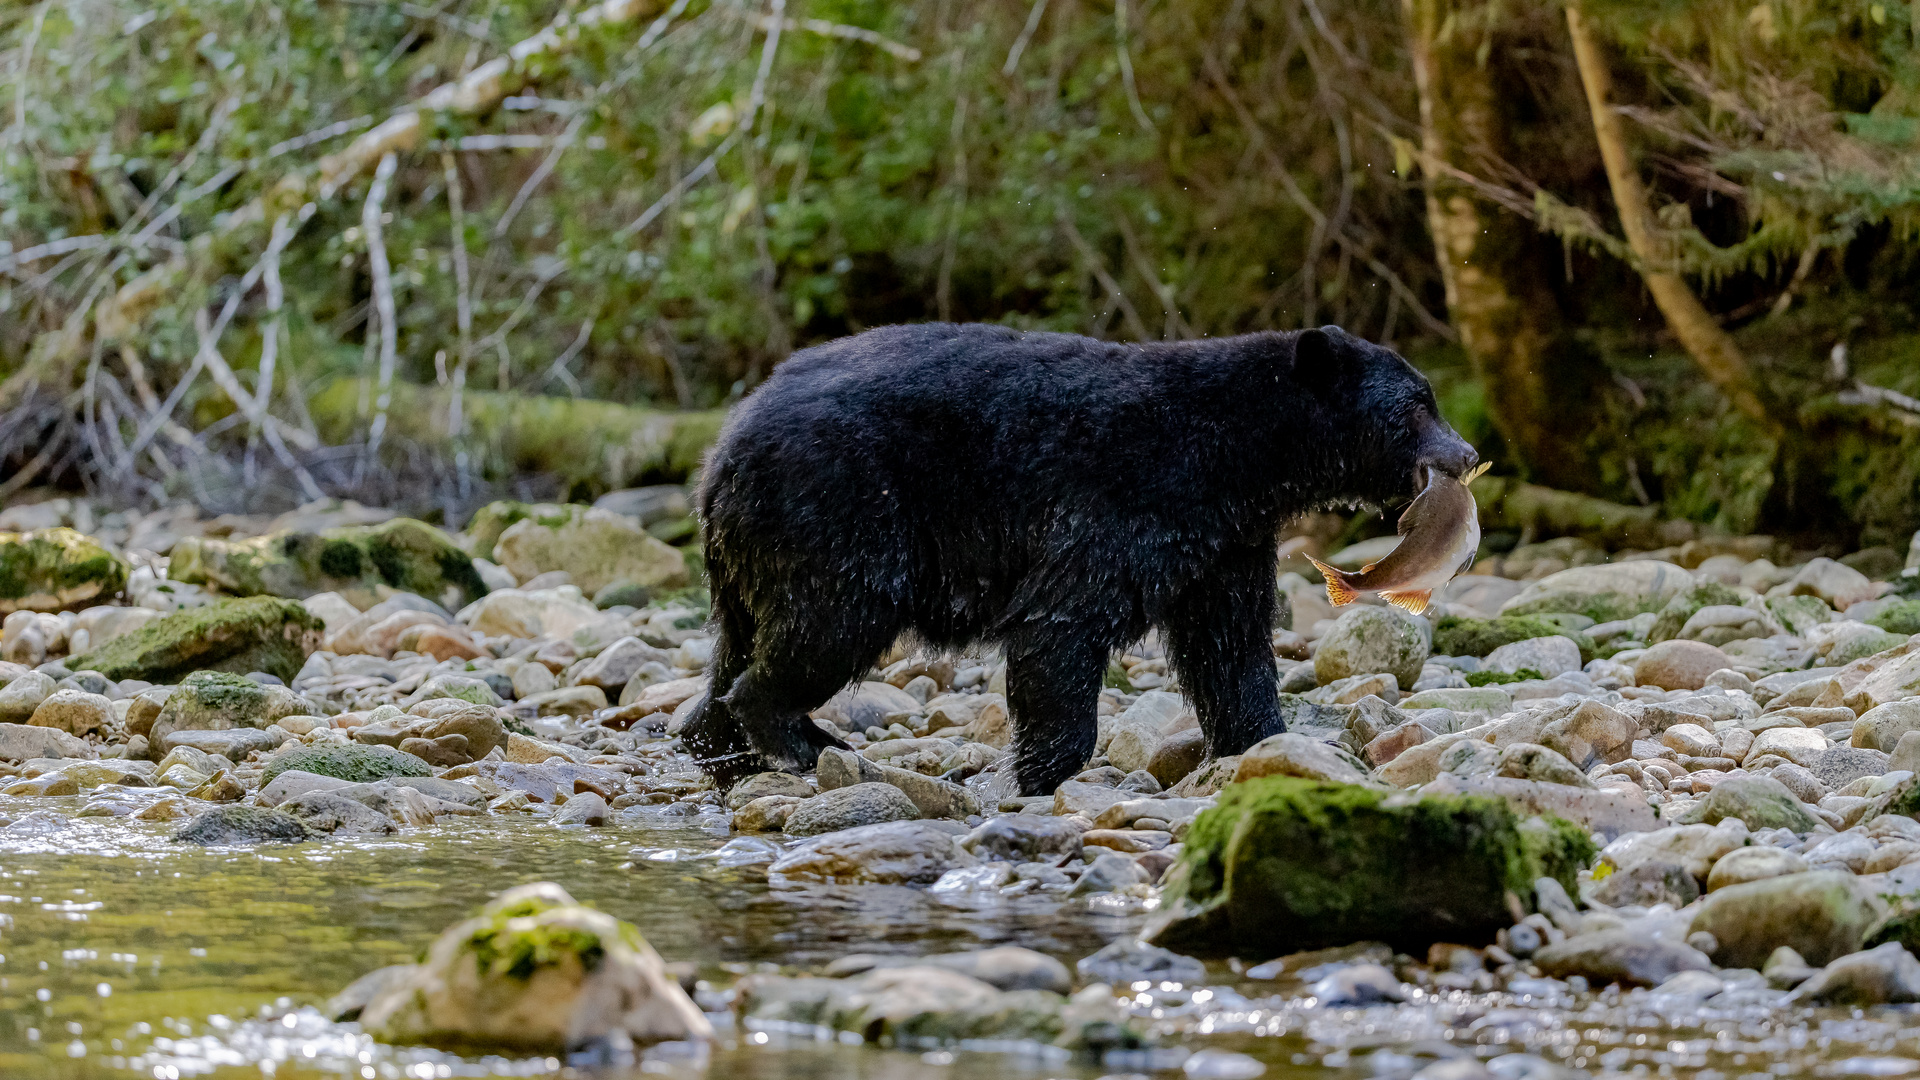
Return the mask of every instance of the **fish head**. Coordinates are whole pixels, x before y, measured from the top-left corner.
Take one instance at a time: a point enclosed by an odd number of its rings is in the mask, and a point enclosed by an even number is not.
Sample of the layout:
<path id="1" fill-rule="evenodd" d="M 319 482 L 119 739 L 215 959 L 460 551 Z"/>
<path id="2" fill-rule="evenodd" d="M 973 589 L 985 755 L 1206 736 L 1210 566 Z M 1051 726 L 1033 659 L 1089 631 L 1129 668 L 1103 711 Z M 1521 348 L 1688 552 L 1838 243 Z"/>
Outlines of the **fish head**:
<path id="1" fill-rule="evenodd" d="M 1328 423 L 1330 442 L 1345 449 L 1340 455 L 1339 498 L 1377 505 L 1420 494 L 1438 473 L 1464 482 L 1479 462 L 1478 453 L 1442 417 L 1429 380 L 1394 350 L 1362 340 L 1333 325 L 1302 332 L 1296 341 L 1295 368 L 1297 382 L 1320 397 Z"/>

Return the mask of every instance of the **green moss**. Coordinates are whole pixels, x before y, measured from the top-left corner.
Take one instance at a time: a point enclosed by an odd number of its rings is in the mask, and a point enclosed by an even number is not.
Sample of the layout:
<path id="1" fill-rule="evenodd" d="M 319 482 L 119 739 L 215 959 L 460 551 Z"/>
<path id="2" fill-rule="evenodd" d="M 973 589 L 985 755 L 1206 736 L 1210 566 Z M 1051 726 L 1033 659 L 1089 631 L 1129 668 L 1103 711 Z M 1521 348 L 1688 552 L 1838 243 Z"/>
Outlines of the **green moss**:
<path id="1" fill-rule="evenodd" d="M 1920 633 L 1920 600 L 1902 600 L 1885 608 L 1868 619 L 1868 624 L 1896 634 L 1909 635 Z"/>
<path id="2" fill-rule="evenodd" d="M 1709 606 L 1741 606 L 1746 598 L 1736 589 L 1716 581 L 1705 581 L 1672 598 L 1659 612 L 1646 640 L 1652 643 L 1668 640 L 1678 635 L 1689 618 L 1702 608 Z"/>
<path id="3" fill-rule="evenodd" d="M 66 661 L 75 670 L 96 670 L 112 680 L 138 679 L 161 684 L 177 683 L 195 671 L 266 672 L 290 682 L 318 644 L 324 624 L 297 602 L 264 596 L 220 601 L 163 617 L 132 633 L 116 638 L 97 649 Z"/>
<path id="4" fill-rule="evenodd" d="M 349 541 L 335 539 L 323 542 L 317 562 L 322 573 L 330 577 L 343 578 L 357 578 L 364 572 L 361 550 Z"/>
<path id="5" fill-rule="evenodd" d="M 23 534 L 0 533 L 0 614 L 22 609 L 50 611 L 82 606 L 119 595 L 124 590 L 130 570 L 129 563 L 94 540 L 69 528 L 56 527 Z"/>
<path id="6" fill-rule="evenodd" d="M 524 503 L 508 500 L 499 500 L 483 506 L 467 524 L 468 548 L 473 556 L 494 561 L 495 545 L 500 536 L 512 525 L 533 515 L 534 508 Z"/>
<path id="7" fill-rule="evenodd" d="M 1548 677 L 1543 672 L 1530 668 L 1523 668 L 1511 673 L 1491 671 L 1472 672 L 1465 675 L 1465 679 L 1471 688 L 1492 685 L 1502 685 L 1532 680 L 1542 680 Z"/>
<path id="8" fill-rule="evenodd" d="M 507 924 L 514 917 L 503 911 L 473 933 L 468 943 L 482 972 L 524 981 L 540 968 L 559 964 L 569 957 L 576 958 L 584 970 L 590 972 L 597 969 L 607 954 L 599 935 L 574 927 L 560 927 L 536 923 L 532 927 L 512 928 Z"/>
<path id="9" fill-rule="evenodd" d="M 1438 655 L 1483 657 L 1500 647 L 1514 642 L 1549 636 L 1566 636 L 1580 647 L 1583 663 L 1591 659 L 1597 650 L 1593 642 L 1586 634 L 1569 630 L 1565 622 L 1547 615 L 1507 616 L 1486 619 L 1449 615 L 1441 618 L 1435 625 L 1433 635 L 1433 652 Z"/>
<path id="10" fill-rule="evenodd" d="M 1265 778 L 1226 787 L 1217 806 L 1195 820 L 1162 907 L 1169 912 L 1153 932 L 1158 943 L 1182 951 L 1271 955 L 1363 940 L 1380 940 L 1412 951 L 1435 941 L 1487 940 L 1511 921 L 1507 896 L 1530 897 L 1534 880 L 1550 876 L 1572 890 L 1578 870 L 1595 855 L 1595 847 L 1578 826 L 1554 818 L 1524 824 L 1503 800 L 1473 796 L 1426 797 L 1290 778 Z"/>
<path id="11" fill-rule="evenodd" d="M 346 745 L 299 746 L 276 755 L 268 765 L 262 779 L 263 785 L 286 771 L 302 771 L 358 783 L 368 783 L 395 777 L 432 775 L 432 768 L 423 760 L 387 745 Z"/>

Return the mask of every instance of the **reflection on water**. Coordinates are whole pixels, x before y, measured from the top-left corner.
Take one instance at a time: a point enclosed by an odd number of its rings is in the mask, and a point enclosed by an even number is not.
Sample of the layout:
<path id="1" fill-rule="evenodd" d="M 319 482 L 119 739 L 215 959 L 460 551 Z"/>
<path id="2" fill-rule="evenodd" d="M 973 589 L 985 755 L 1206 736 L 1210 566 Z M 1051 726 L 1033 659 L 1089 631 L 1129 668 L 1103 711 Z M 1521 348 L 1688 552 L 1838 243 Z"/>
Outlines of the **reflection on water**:
<path id="1" fill-rule="evenodd" d="M 557 1059 L 462 1058 L 424 1049 L 379 1046 L 351 1025 L 329 1024 L 314 1007 L 367 970 L 415 958 L 436 933 L 505 887 L 544 879 L 638 926 L 669 961 L 691 961 L 716 986 L 765 964 L 812 971 L 849 952 L 930 953 L 1013 943 L 1073 961 L 1138 927 L 1139 917 L 1034 897 L 956 908 L 917 889 L 886 887 L 769 888 L 760 869 L 717 856 L 724 838 L 681 820 L 638 817 L 606 830 L 557 829 L 537 819 L 470 819 L 387 838 L 247 850 L 185 850 L 166 841 L 167 825 L 71 818 L 77 799 L 0 799 L 0 814 L 18 819 L 0 832 L 0 1079 L 65 1080 L 104 1077 L 391 1078 L 545 1076 L 568 1071 Z M 1415 991 L 1407 1004 L 1322 1008 L 1303 986 L 1253 982 L 1215 965 L 1209 988 L 1136 985 L 1134 1014 L 1162 1037 L 1163 1049 L 1095 1063 L 1032 1047 L 918 1052 L 883 1050 L 805 1032 L 739 1030 L 720 1015 L 721 1044 L 695 1059 L 682 1046 L 657 1049 L 638 1065 L 589 1075 L 765 1080 L 1032 1080 L 1144 1075 L 1167 1079 L 1212 1076 L 1189 1052 L 1206 1046 L 1241 1051 L 1267 1064 L 1266 1080 L 1362 1077 L 1404 1080 L 1441 1058 L 1477 1056 L 1502 1080 L 1626 1074 L 1691 1078 L 1920 1076 L 1920 1016 L 1906 1009 L 1788 1011 L 1766 987 L 1733 976 L 1716 997 L 1614 989 L 1576 996 L 1549 980 L 1518 980 L 1503 992 Z"/>
<path id="2" fill-rule="evenodd" d="M 396 836 L 221 852 L 182 848 L 165 840 L 171 825 L 70 818 L 66 799 L 7 799 L 0 811 L 19 818 L 0 838 L 0 1076 L 187 1075 L 360 1075 L 540 1075 L 551 1071 L 547 1062 L 463 1061 L 430 1052 L 382 1049 L 348 1026 L 329 1025 L 310 1009 L 369 969 L 414 959 L 435 934 L 504 888 L 527 881 L 556 880 L 575 896 L 636 924 L 666 960 L 695 962 L 718 981 L 768 963 L 813 969 L 852 951 L 920 954 L 1018 942 L 1073 962 L 1133 925 L 1116 916 L 1061 918 L 1058 903 L 1026 897 L 980 910 L 940 905 L 923 890 L 898 887 L 771 889 L 755 866 L 726 868 L 711 856 L 725 838 L 682 824 L 563 830 L 533 819 L 466 820 Z M 786 1052 L 747 1039 L 717 1052 L 708 1076 L 1027 1076 L 1015 1057 L 961 1053 L 951 1065 L 924 1063 L 916 1056 L 811 1043 Z M 1062 1063 L 1036 1061 L 1031 1075 L 1080 1075 Z M 649 1068 L 689 1071 L 664 1059 Z"/>

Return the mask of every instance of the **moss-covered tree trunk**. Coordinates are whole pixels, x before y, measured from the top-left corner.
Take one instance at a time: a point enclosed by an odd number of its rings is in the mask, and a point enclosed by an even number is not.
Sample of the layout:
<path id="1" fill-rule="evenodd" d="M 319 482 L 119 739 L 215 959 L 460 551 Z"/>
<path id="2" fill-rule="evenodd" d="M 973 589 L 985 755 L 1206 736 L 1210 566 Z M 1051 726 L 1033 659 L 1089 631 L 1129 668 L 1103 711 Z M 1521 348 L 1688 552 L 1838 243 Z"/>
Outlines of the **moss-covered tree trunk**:
<path id="1" fill-rule="evenodd" d="M 1484 0 L 1404 0 L 1415 76 L 1419 90 L 1427 212 L 1450 315 L 1485 390 L 1490 417 L 1525 473 L 1554 487 L 1579 488 L 1592 483 L 1591 466 L 1565 419 L 1592 388 L 1592 374 L 1584 352 L 1569 341 L 1558 300 L 1546 283 L 1555 268 L 1545 256 L 1545 241 L 1528 221 L 1487 201 L 1457 174 L 1478 172 L 1482 155 L 1509 157 L 1509 113 L 1525 87 L 1503 85 L 1488 57 L 1497 46 L 1498 4 Z"/>
<path id="2" fill-rule="evenodd" d="M 718 434 L 725 410 L 682 412 L 637 408 L 604 401 L 470 390 L 462 396 L 466 447 L 485 471 L 547 473 L 598 492 L 652 480 L 681 480 L 696 470 L 707 447 Z M 451 456 L 455 447 L 447 424 L 453 393 L 443 388 L 394 383 L 386 439 L 408 441 Z M 310 409 L 322 438 L 337 445 L 363 432 L 371 416 L 363 409 L 372 396 L 368 380 L 346 379 L 331 384 L 312 399 Z"/>

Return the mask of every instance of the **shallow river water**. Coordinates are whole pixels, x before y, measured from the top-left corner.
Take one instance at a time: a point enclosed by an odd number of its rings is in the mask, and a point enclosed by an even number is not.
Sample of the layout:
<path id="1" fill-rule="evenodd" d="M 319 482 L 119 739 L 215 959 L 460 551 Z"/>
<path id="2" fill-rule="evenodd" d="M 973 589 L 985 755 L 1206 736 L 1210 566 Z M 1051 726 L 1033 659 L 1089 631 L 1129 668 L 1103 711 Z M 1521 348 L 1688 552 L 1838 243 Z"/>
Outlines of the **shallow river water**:
<path id="1" fill-rule="evenodd" d="M 23 819 L 0 833 L 0 1078 L 156 1077 L 406 1077 L 550 1075 L 567 1069 L 557 1060 L 476 1058 L 374 1044 L 352 1025 L 328 1024 L 315 1007 L 362 973 L 414 958 L 435 935 L 508 885 L 555 880 L 577 897 L 636 924 L 667 961 L 692 961 L 716 989 L 762 964 L 809 972 L 851 952 L 918 954 L 1017 943 L 1072 962 L 1137 929 L 1143 915 L 1032 896 L 961 908 L 903 886 L 772 888 L 759 868 L 726 868 L 710 855 L 727 837 L 631 814 L 609 829 L 558 829 L 539 819 L 462 821 L 385 838 L 227 851 L 183 848 L 166 840 L 170 825 L 70 818 L 78 799 L 0 799 L 0 815 Z M 1212 1046 L 1254 1056 L 1272 1078 L 1408 1076 L 1445 1058 L 1480 1058 L 1502 1078 L 1616 1074 L 1675 1076 L 1897 1076 L 1920 1072 L 1920 1014 L 1903 1009 L 1783 1011 L 1762 992 L 1733 992 L 1708 1001 L 1644 991 L 1575 995 L 1540 979 L 1491 993 L 1436 988 L 1400 1005 L 1322 1009 L 1302 985 L 1251 981 L 1216 963 L 1210 988 L 1138 987 L 1136 1013 L 1167 1049 L 1097 1062 L 1031 1048 L 896 1051 L 807 1036 L 742 1030 L 715 1013 L 721 1041 L 704 1061 L 656 1052 L 633 1068 L 595 1075 L 887 1080 L 1223 1076 L 1187 1053 Z M 724 1008 L 721 994 L 702 994 L 708 1008 Z"/>

